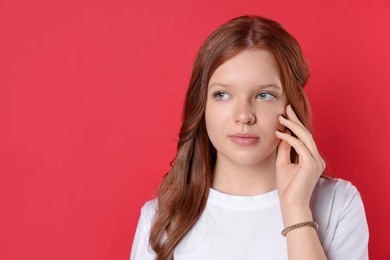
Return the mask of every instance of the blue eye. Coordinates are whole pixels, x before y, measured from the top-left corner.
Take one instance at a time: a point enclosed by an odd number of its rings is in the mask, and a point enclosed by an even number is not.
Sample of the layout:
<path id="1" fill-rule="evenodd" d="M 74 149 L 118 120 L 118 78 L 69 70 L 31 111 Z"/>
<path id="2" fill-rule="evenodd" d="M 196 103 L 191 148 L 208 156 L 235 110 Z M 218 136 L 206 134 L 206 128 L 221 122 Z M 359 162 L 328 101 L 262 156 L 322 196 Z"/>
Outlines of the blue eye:
<path id="1" fill-rule="evenodd" d="M 267 92 L 263 92 L 259 94 L 258 93 L 258 98 L 264 100 L 271 100 L 275 98 L 275 95 L 271 93 Z"/>
<path id="2" fill-rule="evenodd" d="M 230 95 L 224 92 L 218 91 L 214 93 L 213 92 L 213 97 L 219 100 L 226 100 L 230 98 Z"/>

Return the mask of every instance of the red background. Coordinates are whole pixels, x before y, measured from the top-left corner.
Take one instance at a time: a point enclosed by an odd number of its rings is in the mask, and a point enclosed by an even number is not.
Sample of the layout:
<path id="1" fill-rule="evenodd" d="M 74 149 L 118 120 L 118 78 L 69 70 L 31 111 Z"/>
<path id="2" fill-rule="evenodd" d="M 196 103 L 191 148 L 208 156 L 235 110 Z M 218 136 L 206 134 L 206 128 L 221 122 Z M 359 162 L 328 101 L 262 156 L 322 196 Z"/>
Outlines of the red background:
<path id="1" fill-rule="evenodd" d="M 246 1 L 240 0 L 220 1 L 102 1 L 0 0 L 0 260 L 43 259 L 128 259 L 141 204 L 153 196 L 156 187 L 169 167 L 169 163 L 174 156 L 184 97 L 195 55 L 202 42 L 219 25 L 236 16 L 246 14 L 258 14 L 278 20 L 300 41 L 311 67 L 311 78 L 307 89 L 313 108 L 317 143 L 328 163 L 331 175 L 350 180 L 358 187 L 365 203 L 370 229 L 370 259 L 390 259 L 389 249 L 390 183 L 389 153 L 384 149 L 389 147 L 390 32 L 390 1 L 286 1 Z"/>

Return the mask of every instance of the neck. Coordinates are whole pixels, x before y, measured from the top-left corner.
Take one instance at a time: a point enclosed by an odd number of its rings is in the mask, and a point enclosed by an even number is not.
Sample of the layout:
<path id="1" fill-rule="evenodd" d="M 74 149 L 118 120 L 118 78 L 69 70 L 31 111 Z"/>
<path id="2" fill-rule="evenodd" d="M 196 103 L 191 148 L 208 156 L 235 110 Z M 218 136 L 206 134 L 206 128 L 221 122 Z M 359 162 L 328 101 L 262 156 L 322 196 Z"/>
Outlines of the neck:
<path id="1" fill-rule="evenodd" d="M 212 188 L 216 190 L 224 193 L 233 195 L 250 196 L 262 194 L 274 190 L 276 187 L 276 170 L 275 168 L 276 154 L 275 152 L 255 165 L 241 165 L 220 157 L 217 159 L 213 175 L 213 179 Z"/>

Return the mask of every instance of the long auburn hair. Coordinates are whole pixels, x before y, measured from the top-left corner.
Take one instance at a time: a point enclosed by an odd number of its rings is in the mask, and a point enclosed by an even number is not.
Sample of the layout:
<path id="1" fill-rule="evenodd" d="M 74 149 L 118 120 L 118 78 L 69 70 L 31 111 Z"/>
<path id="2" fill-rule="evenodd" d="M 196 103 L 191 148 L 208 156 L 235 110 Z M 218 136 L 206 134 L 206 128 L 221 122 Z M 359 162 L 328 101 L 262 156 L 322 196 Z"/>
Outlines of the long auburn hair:
<path id="1" fill-rule="evenodd" d="M 282 84 L 288 100 L 302 123 L 310 130 L 311 115 L 309 103 L 303 89 L 309 76 L 308 67 L 298 43 L 279 23 L 259 16 L 242 16 L 225 23 L 212 33 L 202 45 L 195 60 L 185 102 L 183 123 L 180 131 L 176 157 L 171 170 L 166 174 L 158 191 L 158 208 L 151 229 L 149 241 L 152 248 L 157 255 L 156 260 L 162 260 L 173 259 L 173 252 L 177 245 L 198 220 L 205 208 L 213 176 L 213 170 L 216 160 L 216 151 L 210 142 L 207 134 L 204 117 L 206 104 L 209 79 L 216 69 L 223 63 L 244 50 L 251 49 L 259 49 L 266 50 L 273 54 L 279 68 Z M 297 153 L 291 148 L 291 160 L 297 163 Z"/>

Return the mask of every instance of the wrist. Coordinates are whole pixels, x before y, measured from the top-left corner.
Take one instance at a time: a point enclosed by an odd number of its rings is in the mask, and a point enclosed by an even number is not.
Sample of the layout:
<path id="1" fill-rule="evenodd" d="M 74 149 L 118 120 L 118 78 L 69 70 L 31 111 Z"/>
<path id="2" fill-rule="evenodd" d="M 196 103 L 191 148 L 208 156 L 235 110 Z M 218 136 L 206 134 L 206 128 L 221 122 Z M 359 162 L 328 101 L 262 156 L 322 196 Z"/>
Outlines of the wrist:
<path id="1" fill-rule="evenodd" d="M 309 221 L 313 221 L 313 218 L 311 210 L 309 206 L 293 205 L 281 205 L 281 209 L 282 213 L 283 221 L 285 227 L 297 224 L 298 223 Z"/>
<path id="2" fill-rule="evenodd" d="M 296 229 L 306 227 L 310 227 L 314 228 L 315 231 L 318 231 L 318 227 L 319 228 L 317 223 L 313 221 L 308 221 L 304 222 L 301 222 L 294 225 L 289 226 L 285 228 L 281 231 L 281 235 L 285 237 L 286 237 L 287 233 Z"/>

